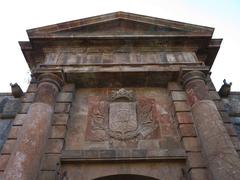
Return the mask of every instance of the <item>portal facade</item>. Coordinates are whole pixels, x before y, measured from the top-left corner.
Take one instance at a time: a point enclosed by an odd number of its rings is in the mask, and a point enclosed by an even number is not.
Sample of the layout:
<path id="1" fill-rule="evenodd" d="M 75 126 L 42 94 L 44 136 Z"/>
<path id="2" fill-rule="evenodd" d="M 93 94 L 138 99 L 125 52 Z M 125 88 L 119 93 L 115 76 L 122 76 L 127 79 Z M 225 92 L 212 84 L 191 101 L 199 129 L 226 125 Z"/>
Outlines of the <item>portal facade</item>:
<path id="1" fill-rule="evenodd" d="M 32 73 L 32 80 L 26 93 L 21 97 L 14 100 L 19 108 L 9 119 L 3 134 L 0 169 L 2 178 L 8 180 L 16 179 L 23 180 L 35 179 L 44 180 L 82 179 L 86 180 L 135 179 L 186 180 L 231 180 L 240 178 L 240 163 L 239 158 L 240 142 L 229 116 L 229 112 L 225 108 L 231 106 L 231 99 L 219 97 L 212 83 L 209 72 L 221 44 L 221 39 L 212 39 L 213 28 L 189 24 L 122 12 L 118 12 L 32 29 L 27 31 L 30 42 L 19 42 Z M 5 113 L 3 103 L 2 116 Z M 2 119 L 7 119 L 5 114 Z"/>

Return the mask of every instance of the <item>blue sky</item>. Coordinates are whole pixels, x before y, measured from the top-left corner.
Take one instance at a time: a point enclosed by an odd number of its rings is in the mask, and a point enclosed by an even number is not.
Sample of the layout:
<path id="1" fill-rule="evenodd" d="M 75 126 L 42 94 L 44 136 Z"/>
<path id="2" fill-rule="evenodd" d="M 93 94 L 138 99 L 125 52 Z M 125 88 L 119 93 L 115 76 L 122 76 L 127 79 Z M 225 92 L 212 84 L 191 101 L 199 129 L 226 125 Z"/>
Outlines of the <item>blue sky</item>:
<path id="1" fill-rule="evenodd" d="M 0 2 L 0 19 L 1 23 L 0 36 L 1 39 L 0 44 L 1 51 L 0 58 L 0 92 L 9 92 L 10 88 L 9 83 L 19 83 L 24 91 L 27 87 L 29 79 L 29 70 L 17 41 L 24 41 L 28 40 L 26 29 L 29 29 L 61 22 L 113 12 L 118 11 L 123 11 L 146 15 L 178 21 L 206 26 L 215 27 L 214 38 L 223 38 L 223 42 L 212 69 L 212 78 L 217 90 L 220 88 L 223 79 L 226 78 L 228 82 L 233 82 L 232 91 L 240 91 L 240 69 L 237 62 L 240 61 L 239 55 L 240 29 L 240 0 L 152 0 L 90 0 L 86 1 L 72 0 L 63 1 L 59 0 L 43 0 L 39 1 L 25 0 L 9 0 Z"/>

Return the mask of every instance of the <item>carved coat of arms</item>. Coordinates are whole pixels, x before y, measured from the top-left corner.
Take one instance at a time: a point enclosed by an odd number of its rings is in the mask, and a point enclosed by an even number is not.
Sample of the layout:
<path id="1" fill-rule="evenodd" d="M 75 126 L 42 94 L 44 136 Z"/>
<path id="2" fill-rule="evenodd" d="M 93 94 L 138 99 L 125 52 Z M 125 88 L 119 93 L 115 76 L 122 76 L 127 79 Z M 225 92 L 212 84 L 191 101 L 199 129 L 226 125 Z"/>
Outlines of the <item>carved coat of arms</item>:
<path id="1" fill-rule="evenodd" d="M 144 98 L 136 100 L 134 92 L 130 90 L 121 89 L 117 91 L 112 91 L 111 95 L 107 101 L 101 100 L 95 100 L 94 104 L 91 108 L 88 115 L 89 119 L 88 120 L 88 131 L 90 132 L 90 136 L 89 140 L 102 141 L 112 138 L 121 141 L 128 140 L 139 137 L 144 138 L 153 132 L 158 126 L 158 124 L 155 119 L 155 105 L 153 99 L 148 99 Z"/>

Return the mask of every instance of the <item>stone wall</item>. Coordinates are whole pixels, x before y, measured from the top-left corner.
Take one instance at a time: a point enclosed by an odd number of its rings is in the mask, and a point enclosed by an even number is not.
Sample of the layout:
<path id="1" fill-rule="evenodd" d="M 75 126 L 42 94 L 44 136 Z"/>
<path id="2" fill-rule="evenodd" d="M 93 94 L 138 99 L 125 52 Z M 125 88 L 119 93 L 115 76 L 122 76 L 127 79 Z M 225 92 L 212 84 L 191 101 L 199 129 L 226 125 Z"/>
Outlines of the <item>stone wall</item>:
<path id="1" fill-rule="evenodd" d="M 163 177 L 170 179 L 178 179 L 184 176 L 181 170 L 185 169 L 185 163 L 186 155 L 181 143 L 176 126 L 171 111 L 171 101 L 168 95 L 168 90 L 164 87 L 152 88 L 145 87 L 141 88 L 128 88 L 124 89 L 114 88 L 77 88 L 70 115 L 64 148 L 61 157 L 61 171 L 67 173 L 69 178 L 75 179 L 78 175 L 84 179 L 94 179 L 105 175 L 122 174 L 139 174 L 156 178 Z M 121 125 L 118 121 L 114 121 L 114 116 L 127 116 L 127 113 L 132 119 L 128 122 L 128 126 L 122 129 Z M 132 93 L 134 99 L 120 99 L 116 101 L 111 100 L 113 92 L 117 92 L 126 98 L 126 93 Z M 119 110 L 127 106 L 131 106 L 127 112 L 117 115 Z M 124 163 L 126 168 L 121 168 Z M 158 168 L 161 171 L 153 171 Z M 133 116 L 137 112 L 136 117 Z M 73 160 L 76 163 L 72 164 Z"/>
<path id="2" fill-rule="evenodd" d="M 14 119 L 16 115 L 19 111 L 21 107 L 21 100 L 19 99 L 14 98 L 10 93 L 1 93 L 0 96 L 0 154 L 1 152 L 0 159 L 0 177 L 3 172 L 9 156 L 10 152 L 9 150 L 12 148 L 17 137 L 17 128 L 12 128 L 14 123 Z"/>
<path id="3" fill-rule="evenodd" d="M 232 140 L 235 147 L 238 153 L 240 154 L 240 114 L 240 93 L 238 92 L 232 92 L 226 97 L 221 99 L 222 105 L 223 113 L 222 113 L 224 117 L 226 127 Z"/>
<path id="4" fill-rule="evenodd" d="M 69 119 L 69 115 L 71 107 L 72 102 L 74 98 L 75 86 L 72 84 L 67 84 L 63 86 L 62 90 L 59 94 L 56 101 L 54 111 L 52 122 L 52 124 L 44 154 L 42 160 L 40 169 L 39 174 L 37 179 L 40 180 L 51 180 L 57 178 L 59 169 L 60 167 L 60 157 L 63 149 L 65 145 L 65 138 Z"/>
<path id="5" fill-rule="evenodd" d="M 186 176 L 191 179 L 194 180 L 205 180 L 209 179 L 209 175 L 208 173 L 206 161 L 205 161 L 203 156 L 200 142 L 198 136 L 196 132 L 194 123 L 193 122 L 193 117 L 191 112 L 191 108 L 188 101 L 185 91 L 182 86 L 175 82 L 170 82 L 168 85 L 169 94 L 172 100 L 172 111 L 175 118 L 175 122 L 177 125 L 179 133 L 181 137 L 181 142 L 183 145 L 187 154 L 187 166 L 185 170 Z"/>

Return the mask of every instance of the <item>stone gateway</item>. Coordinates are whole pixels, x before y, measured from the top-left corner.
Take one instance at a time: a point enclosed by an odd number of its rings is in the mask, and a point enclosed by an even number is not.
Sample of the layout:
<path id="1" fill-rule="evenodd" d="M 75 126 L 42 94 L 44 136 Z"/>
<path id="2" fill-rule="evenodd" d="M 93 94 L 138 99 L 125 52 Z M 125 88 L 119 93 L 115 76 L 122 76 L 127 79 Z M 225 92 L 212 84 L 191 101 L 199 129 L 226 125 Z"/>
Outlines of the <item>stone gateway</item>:
<path id="1" fill-rule="evenodd" d="M 13 93 L 0 93 L 0 178 L 6 180 L 114 180 L 122 179 L 130 180 L 237 180 L 240 176 L 240 163 L 239 159 L 240 145 L 239 137 L 240 117 L 240 94 L 236 92 L 230 92 L 230 86 L 224 79 L 224 86 L 229 85 L 227 90 L 223 87 L 219 95 L 214 86 L 210 76 L 210 71 L 221 44 L 222 39 L 212 39 L 213 28 L 123 12 L 107 14 L 28 30 L 27 31 L 30 41 L 20 42 L 21 49 L 32 73 L 32 78 L 27 91 L 23 93 L 17 84 L 12 85 Z"/>

